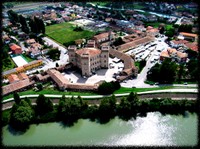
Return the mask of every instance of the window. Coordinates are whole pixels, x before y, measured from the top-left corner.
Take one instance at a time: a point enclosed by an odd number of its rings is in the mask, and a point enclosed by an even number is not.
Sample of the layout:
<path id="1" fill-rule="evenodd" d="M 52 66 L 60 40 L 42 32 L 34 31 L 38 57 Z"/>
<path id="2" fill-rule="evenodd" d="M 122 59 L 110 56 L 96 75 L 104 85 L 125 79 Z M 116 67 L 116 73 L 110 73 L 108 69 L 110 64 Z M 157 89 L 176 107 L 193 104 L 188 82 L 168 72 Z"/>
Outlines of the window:
<path id="1" fill-rule="evenodd" d="M 106 58 L 106 55 L 104 55 L 104 58 Z"/>
<path id="2" fill-rule="evenodd" d="M 106 60 L 103 61 L 106 62 Z"/>

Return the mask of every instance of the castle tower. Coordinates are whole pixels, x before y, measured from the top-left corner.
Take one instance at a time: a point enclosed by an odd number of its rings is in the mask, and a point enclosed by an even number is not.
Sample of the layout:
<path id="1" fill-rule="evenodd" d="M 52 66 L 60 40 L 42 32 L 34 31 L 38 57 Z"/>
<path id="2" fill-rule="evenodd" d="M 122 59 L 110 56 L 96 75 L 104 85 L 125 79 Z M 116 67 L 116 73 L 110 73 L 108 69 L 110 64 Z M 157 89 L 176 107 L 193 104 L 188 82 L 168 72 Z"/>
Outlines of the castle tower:
<path id="1" fill-rule="evenodd" d="M 69 62 L 76 66 L 76 56 L 75 58 L 76 54 L 75 54 L 77 47 L 75 45 L 71 45 L 68 47 L 69 61 Z"/>
<path id="2" fill-rule="evenodd" d="M 102 46 L 101 51 L 101 68 L 108 68 L 109 64 L 109 48 L 111 47 L 107 46 Z"/>
<path id="3" fill-rule="evenodd" d="M 82 76 L 87 76 L 87 77 L 91 75 L 90 60 L 90 55 L 87 53 L 85 53 L 81 55 L 81 65 L 82 65 L 81 69 L 82 73 Z"/>

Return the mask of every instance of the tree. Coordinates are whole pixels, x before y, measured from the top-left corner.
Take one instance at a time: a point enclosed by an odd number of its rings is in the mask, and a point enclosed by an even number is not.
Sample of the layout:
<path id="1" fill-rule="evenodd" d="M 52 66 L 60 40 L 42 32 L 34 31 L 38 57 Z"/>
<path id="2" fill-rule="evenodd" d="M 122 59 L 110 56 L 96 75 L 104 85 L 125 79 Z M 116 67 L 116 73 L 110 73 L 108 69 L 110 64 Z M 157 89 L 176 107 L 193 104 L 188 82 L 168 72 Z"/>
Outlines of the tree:
<path id="1" fill-rule="evenodd" d="M 16 104 L 19 104 L 21 100 L 18 93 L 14 93 L 13 96 Z"/>
<path id="2" fill-rule="evenodd" d="M 101 94 L 105 95 L 112 94 L 113 93 L 115 89 L 112 83 L 108 82 L 104 82 L 100 85 L 99 85 L 98 89 L 98 93 Z"/>
<path id="3" fill-rule="evenodd" d="M 126 120 L 130 119 L 131 115 L 131 105 L 129 101 L 124 97 L 123 98 L 122 97 L 119 105 L 118 108 L 118 113 L 120 117 Z"/>
<path id="4" fill-rule="evenodd" d="M 59 67 L 59 65 L 60 64 L 56 63 L 56 67 Z"/>
<path id="5" fill-rule="evenodd" d="M 111 118 L 115 115 L 115 109 L 113 109 L 113 106 L 115 106 L 113 103 L 114 100 L 112 99 L 107 98 L 103 98 L 101 101 L 101 104 L 100 102 L 98 113 L 100 122 L 108 122 L 110 119 Z"/>
<path id="6" fill-rule="evenodd" d="M 185 68 L 183 64 L 181 64 L 179 65 L 178 76 L 178 81 L 180 81 L 181 80 L 184 75 L 185 77 L 185 72 L 184 68 Z"/>
<path id="7" fill-rule="evenodd" d="M 147 80 L 152 81 L 158 82 L 159 80 L 159 78 L 160 74 L 159 76 L 160 70 L 160 66 L 157 62 L 150 70 L 149 72 L 148 70 L 147 76 Z"/>
<path id="8" fill-rule="evenodd" d="M 40 92 L 43 88 L 43 87 L 42 83 L 37 83 L 37 87 Z"/>
<path id="9" fill-rule="evenodd" d="M 117 38 L 113 43 L 113 45 L 118 46 L 125 43 L 122 39 L 121 37 Z"/>
<path id="10" fill-rule="evenodd" d="M 19 23 L 19 17 L 17 13 L 12 10 L 8 10 L 10 11 L 7 11 L 8 16 L 10 20 L 14 25 L 18 23 Z"/>
<path id="11" fill-rule="evenodd" d="M 176 76 L 177 68 L 177 64 L 175 62 L 171 62 L 171 60 L 167 59 L 165 60 L 164 60 L 160 68 L 160 74 L 159 72 L 160 77 L 159 78 L 159 82 L 164 83 L 162 82 L 171 83 L 175 80 Z"/>
<path id="12" fill-rule="evenodd" d="M 37 98 L 36 103 L 36 113 L 39 115 L 43 115 L 49 112 L 53 111 L 53 104 L 51 100 L 43 95 L 44 94 L 40 94 Z"/>
<path id="13" fill-rule="evenodd" d="M 28 103 L 24 100 L 22 100 L 18 105 L 16 104 L 13 105 L 11 114 L 10 119 L 10 123 L 13 128 L 21 130 L 25 130 L 29 125 L 32 121 L 34 117 L 34 112 L 33 110 Z"/>

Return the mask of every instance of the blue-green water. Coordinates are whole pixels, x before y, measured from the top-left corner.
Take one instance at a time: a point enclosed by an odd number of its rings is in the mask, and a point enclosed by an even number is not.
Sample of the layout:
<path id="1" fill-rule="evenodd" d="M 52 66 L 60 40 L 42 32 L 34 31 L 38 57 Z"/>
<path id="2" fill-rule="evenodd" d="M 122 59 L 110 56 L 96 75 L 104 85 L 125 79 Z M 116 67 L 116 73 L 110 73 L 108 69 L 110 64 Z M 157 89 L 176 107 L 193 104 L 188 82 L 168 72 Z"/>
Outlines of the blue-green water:
<path id="1" fill-rule="evenodd" d="M 176 116 L 174 115 L 167 115 L 163 116 L 158 112 L 149 112 L 146 117 L 137 117 L 136 119 L 132 119 L 128 121 L 123 121 L 117 117 L 113 119 L 109 122 L 105 124 L 101 124 L 93 122 L 87 119 L 80 119 L 74 126 L 70 127 L 64 127 L 59 123 L 51 123 L 35 125 L 31 125 L 30 129 L 22 135 L 14 135 L 8 130 L 8 126 L 3 127 L 3 144 L 8 146 L 25 145 L 43 145 L 48 146 L 56 145 L 61 146 L 66 145 L 98 145 L 119 146 L 117 145 L 146 146 L 193 146 L 197 145 L 197 139 L 198 141 L 197 132 L 197 122 L 198 122 L 196 114 L 187 113 L 189 114 L 184 117 L 181 115 Z"/>

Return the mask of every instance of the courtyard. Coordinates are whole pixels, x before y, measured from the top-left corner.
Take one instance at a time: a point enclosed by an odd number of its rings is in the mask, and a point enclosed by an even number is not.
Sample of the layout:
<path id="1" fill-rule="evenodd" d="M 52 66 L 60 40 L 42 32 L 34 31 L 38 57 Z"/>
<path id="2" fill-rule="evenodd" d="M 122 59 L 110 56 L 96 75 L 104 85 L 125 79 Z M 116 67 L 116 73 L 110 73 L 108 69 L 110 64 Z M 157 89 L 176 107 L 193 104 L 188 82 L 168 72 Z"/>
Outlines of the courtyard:
<path id="1" fill-rule="evenodd" d="M 66 78 L 72 82 L 70 83 L 81 83 L 94 84 L 99 82 L 100 81 L 105 81 L 109 82 L 111 81 L 115 81 L 115 79 L 113 77 L 114 74 L 118 74 L 119 72 L 123 70 L 124 64 L 121 62 L 115 63 L 114 61 L 116 60 L 113 58 L 109 58 L 109 68 L 107 69 L 103 69 L 97 70 L 95 74 L 87 78 L 83 78 L 79 72 L 75 71 L 69 71 L 62 73 L 65 77 Z"/>

